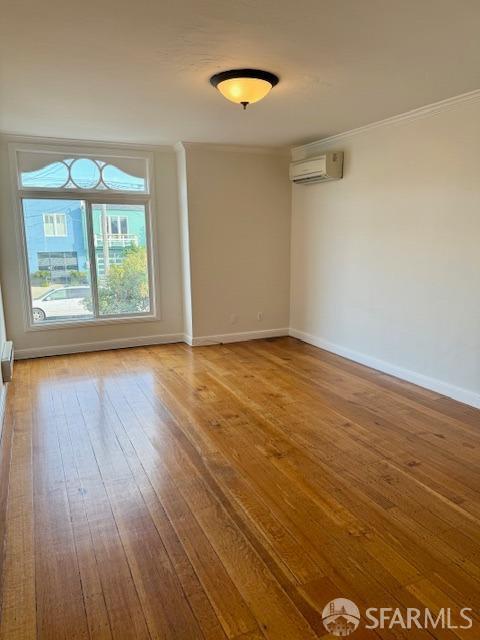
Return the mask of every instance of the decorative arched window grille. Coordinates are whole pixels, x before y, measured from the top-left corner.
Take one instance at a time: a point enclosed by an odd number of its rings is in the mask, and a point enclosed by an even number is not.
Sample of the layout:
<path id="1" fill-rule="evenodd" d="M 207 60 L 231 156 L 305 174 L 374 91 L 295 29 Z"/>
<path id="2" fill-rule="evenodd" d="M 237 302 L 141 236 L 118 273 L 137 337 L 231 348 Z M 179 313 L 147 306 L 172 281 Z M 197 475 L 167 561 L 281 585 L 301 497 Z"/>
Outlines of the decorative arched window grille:
<path id="1" fill-rule="evenodd" d="M 49 189 L 75 191 L 101 191 L 137 193 L 148 193 L 148 162 L 146 157 L 112 156 L 99 154 L 92 155 L 46 152 L 25 151 L 19 150 L 17 154 L 19 185 L 20 189 Z"/>

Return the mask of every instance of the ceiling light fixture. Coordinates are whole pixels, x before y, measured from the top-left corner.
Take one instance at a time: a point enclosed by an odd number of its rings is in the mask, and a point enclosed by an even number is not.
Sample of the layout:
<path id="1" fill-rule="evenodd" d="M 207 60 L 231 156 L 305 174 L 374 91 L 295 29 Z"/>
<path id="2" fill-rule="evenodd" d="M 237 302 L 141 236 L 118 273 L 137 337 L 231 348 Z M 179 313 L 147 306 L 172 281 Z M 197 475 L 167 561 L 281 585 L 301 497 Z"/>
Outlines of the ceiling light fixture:
<path id="1" fill-rule="evenodd" d="M 253 69 L 235 69 L 217 73 L 210 78 L 210 83 L 227 99 L 235 103 L 241 104 L 245 110 L 247 105 L 258 101 L 264 98 L 279 81 L 278 77 L 272 73 L 265 71 Z"/>

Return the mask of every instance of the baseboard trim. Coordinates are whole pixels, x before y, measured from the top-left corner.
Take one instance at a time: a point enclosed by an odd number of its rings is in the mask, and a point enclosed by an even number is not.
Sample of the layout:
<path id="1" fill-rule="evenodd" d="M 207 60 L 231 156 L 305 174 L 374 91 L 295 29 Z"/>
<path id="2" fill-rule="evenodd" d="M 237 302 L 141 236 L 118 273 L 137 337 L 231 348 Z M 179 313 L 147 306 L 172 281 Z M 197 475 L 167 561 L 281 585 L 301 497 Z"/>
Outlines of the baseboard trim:
<path id="1" fill-rule="evenodd" d="M 223 334 L 195 337 L 185 336 L 185 342 L 191 346 L 205 346 L 217 344 L 240 342 L 261 339 L 276 337 L 289 336 L 289 328 L 280 328 L 278 329 L 271 329 L 265 330 Z"/>
<path id="2" fill-rule="evenodd" d="M 439 393 L 476 408 L 480 408 L 480 395 L 472 391 L 458 387 L 449 383 L 433 378 L 356 351 L 341 346 L 330 342 L 324 339 L 290 327 L 289 335 L 327 351 L 409 382 L 425 388 Z"/>
<path id="3" fill-rule="evenodd" d="M 178 334 L 165 334 L 146 336 L 139 336 L 131 338 L 124 338 L 112 340 L 99 341 L 84 343 L 22 349 L 15 351 L 15 359 L 25 359 L 49 356 L 96 351 L 160 344 L 170 344 L 184 341 L 184 335 L 180 333 Z"/>
<path id="4" fill-rule="evenodd" d="M 22 349 L 15 350 L 15 356 L 17 360 L 68 354 L 153 345 L 160 344 L 169 344 L 183 342 L 192 347 L 237 342 L 275 337 L 289 336 L 289 328 L 264 330 L 195 337 L 181 333 L 156 335 L 128 338 L 53 346 Z"/>

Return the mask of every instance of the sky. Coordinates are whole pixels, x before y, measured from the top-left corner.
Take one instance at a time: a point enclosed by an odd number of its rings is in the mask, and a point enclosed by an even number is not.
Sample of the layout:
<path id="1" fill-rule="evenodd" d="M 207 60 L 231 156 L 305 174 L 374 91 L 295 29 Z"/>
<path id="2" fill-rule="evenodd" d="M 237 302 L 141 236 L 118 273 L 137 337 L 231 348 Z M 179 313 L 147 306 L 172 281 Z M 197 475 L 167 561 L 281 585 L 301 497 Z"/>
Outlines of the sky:
<path id="1" fill-rule="evenodd" d="M 145 178 L 129 175 L 114 165 L 103 161 L 84 158 L 77 158 L 60 161 L 56 161 L 36 171 L 21 173 L 21 182 L 23 188 L 54 188 L 114 190 L 145 192 Z"/>

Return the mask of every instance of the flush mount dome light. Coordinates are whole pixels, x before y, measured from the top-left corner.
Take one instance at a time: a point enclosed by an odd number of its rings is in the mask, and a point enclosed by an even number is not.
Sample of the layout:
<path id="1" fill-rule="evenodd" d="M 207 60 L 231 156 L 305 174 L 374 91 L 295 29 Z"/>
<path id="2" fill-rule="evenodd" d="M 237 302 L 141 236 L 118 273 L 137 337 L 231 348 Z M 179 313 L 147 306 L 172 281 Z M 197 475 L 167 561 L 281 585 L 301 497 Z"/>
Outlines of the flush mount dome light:
<path id="1" fill-rule="evenodd" d="M 241 104 L 245 110 L 247 105 L 258 101 L 264 98 L 279 81 L 278 77 L 272 73 L 265 71 L 253 69 L 236 69 L 221 72 L 212 76 L 209 82 L 227 99 L 235 103 Z"/>

